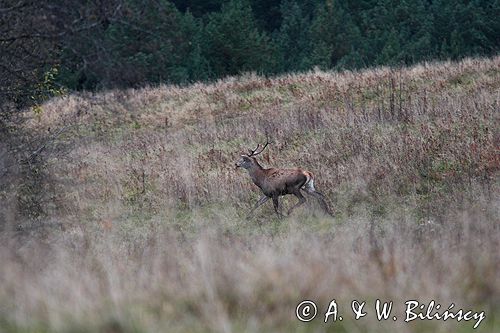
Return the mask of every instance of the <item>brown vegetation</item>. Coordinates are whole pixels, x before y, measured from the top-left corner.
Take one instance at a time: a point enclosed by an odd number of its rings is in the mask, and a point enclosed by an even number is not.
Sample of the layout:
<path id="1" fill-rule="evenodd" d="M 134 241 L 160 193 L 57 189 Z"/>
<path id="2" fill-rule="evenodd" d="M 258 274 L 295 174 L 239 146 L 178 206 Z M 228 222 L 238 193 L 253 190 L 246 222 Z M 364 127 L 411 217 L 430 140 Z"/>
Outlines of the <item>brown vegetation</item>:
<path id="1" fill-rule="evenodd" d="M 220 331 L 328 331 L 335 327 L 350 331 L 469 331 L 473 324 L 430 321 L 409 324 L 377 321 L 373 315 L 365 320 L 324 324 L 319 317 L 313 323 L 301 324 L 294 318 L 295 306 L 303 299 L 314 299 L 324 308 L 333 297 L 349 312 L 350 300 L 392 299 L 400 306 L 396 310 L 402 317 L 404 299 L 437 300 L 487 312 L 487 318 L 479 328 L 486 333 L 499 325 L 500 301 L 499 159 L 500 57 L 490 59 L 421 65 L 405 69 L 382 68 L 360 72 L 318 72 L 267 79 L 251 75 L 227 79 L 210 85 L 198 84 L 184 88 L 171 86 L 70 96 L 51 100 L 43 106 L 43 112 L 28 119 L 25 126 L 42 142 L 63 127 L 69 128 L 43 150 L 45 178 L 39 181 L 44 190 L 35 197 L 44 211 L 39 219 L 6 219 L 0 247 L 0 326 L 9 331 Z M 247 222 L 243 217 L 259 195 L 249 179 L 234 171 L 234 163 L 244 148 L 261 140 L 268 131 L 275 141 L 262 156 L 263 164 L 281 167 L 301 166 L 314 171 L 318 182 L 337 214 L 334 218 L 311 214 L 303 205 L 294 217 L 281 221 L 271 218 L 271 205 L 258 212 L 256 220 Z M 15 192 L 19 182 L 8 190 L 18 195 L 21 209 L 25 192 Z"/>

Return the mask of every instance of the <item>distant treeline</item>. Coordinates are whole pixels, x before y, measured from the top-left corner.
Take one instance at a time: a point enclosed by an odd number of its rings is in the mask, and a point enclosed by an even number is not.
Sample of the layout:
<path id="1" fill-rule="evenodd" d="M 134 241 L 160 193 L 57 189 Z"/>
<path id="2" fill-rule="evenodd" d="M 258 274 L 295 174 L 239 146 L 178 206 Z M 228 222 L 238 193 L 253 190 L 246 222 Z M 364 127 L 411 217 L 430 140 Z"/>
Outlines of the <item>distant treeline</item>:
<path id="1" fill-rule="evenodd" d="M 398 65 L 433 59 L 457 59 L 465 56 L 488 55 L 498 52 L 500 45 L 500 1 L 440 0 L 299 0 L 187 0 L 162 1 L 126 0 L 111 22 L 104 22 L 82 38 L 77 38 L 62 51 L 60 80 L 72 89 L 92 89 L 102 86 L 134 86 L 146 83 L 184 83 L 201 80 L 210 80 L 247 71 L 269 74 L 307 70 L 317 66 L 323 69 L 340 68 L 354 69 L 377 65 Z"/>
<path id="2" fill-rule="evenodd" d="M 196 81 L 206 81 L 250 71 L 265 75 L 308 70 L 317 67 L 324 69 L 357 69 L 377 65 L 405 65 L 430 59 L 456 59 L 468 56 L 497 54 L 500 48 L 500 0 L 216 0 L 95 0 L 91 1 L 63 0 L 56 2 L 46 0 L 34 1 L 5 0 L 4 8 L 0 8 L 0 20 L 5 28 L 0 33 L 2 83 L 11 93 L 20 87 L 32 87 L 27 92 L 33 98 L 65 88 L 72 90 L 89 90 L 118 87 L 133 87 L 148 84 L 166 83 L 185 84 Z"/>

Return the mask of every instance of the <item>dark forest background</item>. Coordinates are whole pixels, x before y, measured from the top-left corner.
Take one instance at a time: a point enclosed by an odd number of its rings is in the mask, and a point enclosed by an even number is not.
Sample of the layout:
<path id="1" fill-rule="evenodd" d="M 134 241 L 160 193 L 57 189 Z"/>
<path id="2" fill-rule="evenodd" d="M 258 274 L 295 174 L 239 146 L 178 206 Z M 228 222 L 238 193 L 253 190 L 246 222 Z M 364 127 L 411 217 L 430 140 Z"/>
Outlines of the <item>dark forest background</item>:
<path id="1" fill-rule="evenodd" d="M 92 90 L 133 87 L 162 83 L 185 84 L 197 81 L 206 81 L 250 71 L 265 75 L 308 70 L 317 67 L 323 69 L 357 69 L 378 65 L 407 65 L 420 61 L 436 59 L 456 59 L 468 56 L 485 56 L 498 53 L 500 42 L 500 1 L 472 0 L 242 0 L 81 0 L 37 1 L 3 0 L 0 6 L 0 94 L 3 122 L 9 111 L 38 103 L 52 96 L 74 90 Z"/>

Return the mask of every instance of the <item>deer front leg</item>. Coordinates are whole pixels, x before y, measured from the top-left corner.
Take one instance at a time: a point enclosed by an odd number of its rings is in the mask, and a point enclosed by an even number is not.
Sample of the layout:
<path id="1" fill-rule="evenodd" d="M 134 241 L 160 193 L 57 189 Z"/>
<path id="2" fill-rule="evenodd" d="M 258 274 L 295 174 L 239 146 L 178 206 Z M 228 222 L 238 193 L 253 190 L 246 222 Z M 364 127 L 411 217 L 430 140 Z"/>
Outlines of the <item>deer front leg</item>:
<path id="1" fill-rule="evenodd" d="M 263 195 L 254 206 L 248 214 L 247 217 L 247 219 L 250 218 L 254 211 L 260 206 L 269 200 L 269 199 L 270 198 L 265 195 Z"/>
<path id="2" fill-rule="evenodd" d="M 273 196 L 273 203 L 276 214 L 277 212 L 278 218 L 283 218 L 284 216 L 280 211 L 279 207 L 279 203 L 278 196 Z"/>

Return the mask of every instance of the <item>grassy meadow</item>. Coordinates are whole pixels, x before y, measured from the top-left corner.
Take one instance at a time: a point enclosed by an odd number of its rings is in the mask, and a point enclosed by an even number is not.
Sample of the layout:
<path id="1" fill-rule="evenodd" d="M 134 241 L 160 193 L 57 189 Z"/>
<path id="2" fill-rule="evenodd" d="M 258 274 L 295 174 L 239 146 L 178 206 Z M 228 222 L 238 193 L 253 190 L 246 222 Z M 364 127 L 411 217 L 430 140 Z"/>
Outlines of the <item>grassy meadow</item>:
<path id="1" fill-rule="evenodd" d="M 2 224 L 0 231 L 0 332 L 441 332 L 471 332 L 475 321 L 404 321 L 405 300 L 417 300 L 426 304 L 434 300 L 445 308 L 451 303 L 464 310 L 485 311 L 486 317 L 475 332 L 494 332 L 500 325 L 500 57 L 424 64 L 408 68 L 379 68 L 358 72 L 314 72 L 266 78 L 251 74 L 229 78 L 210 84 L 194 84 L 188 87 L 166 86 L 69 95 L 46 102 L 37 113 L 27 112 L 24 129 L 42 148 L 25 169 L 12 174 L 8 187 L 0 193 Z M 325 216 L 311 197 L 287 219 L 277 219 L 269 201 L 248 220 L 245 216 L 261 194 L 244 171 L 233 167 L 240 154 L 264 141 L 267 132 L 273 142 L 259 159 L 265 167 L 301 167 L 315 173 L 317 189 L 326 195 L 335 217 Z M 306 298 L 318 304 L 318 318 L 302 324 L 295 316 L 295 307 Z M 393 301 L 397 321 L 375 319 L 374 300 Z M 342 321 L 324 323 L 324 314 L 331 299 L 337 300 Z M 367 316 L 356 321 L 350 307 L 352 300 L 366 301 Z M 281 199 L 286 209 L 295 203 L 296 197 Z"/>

